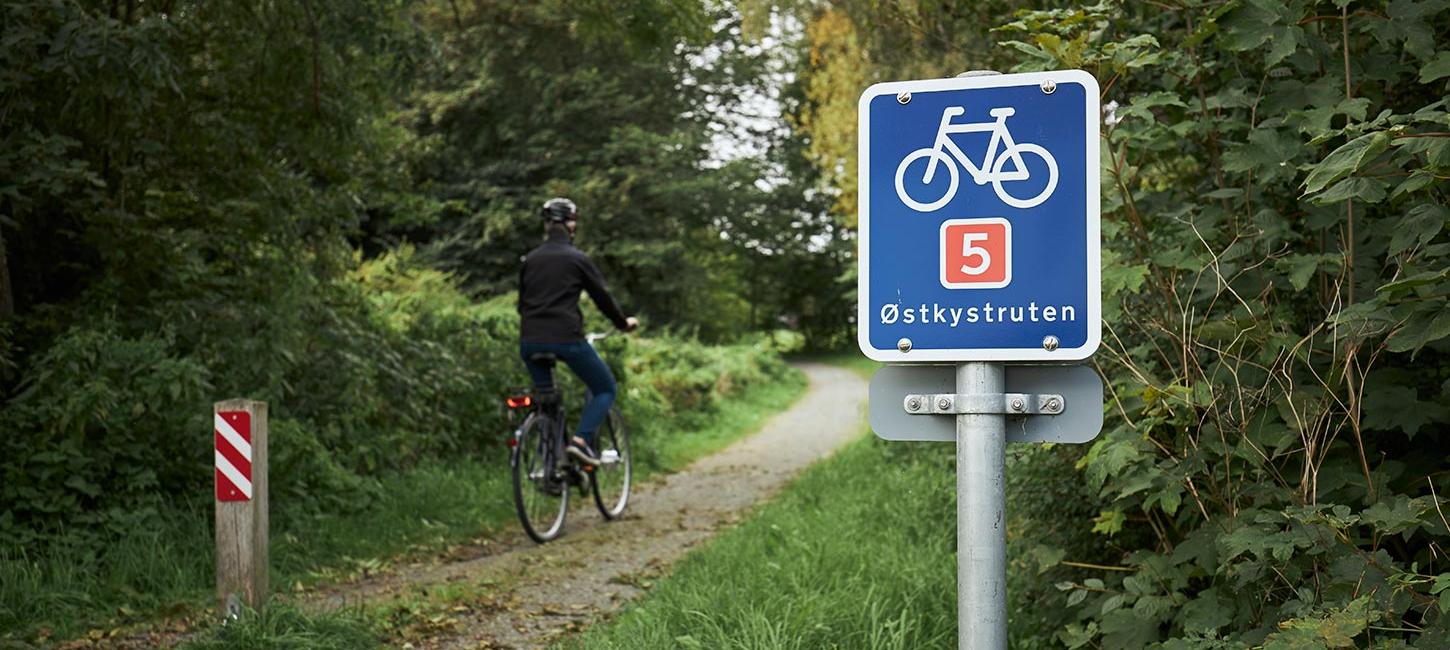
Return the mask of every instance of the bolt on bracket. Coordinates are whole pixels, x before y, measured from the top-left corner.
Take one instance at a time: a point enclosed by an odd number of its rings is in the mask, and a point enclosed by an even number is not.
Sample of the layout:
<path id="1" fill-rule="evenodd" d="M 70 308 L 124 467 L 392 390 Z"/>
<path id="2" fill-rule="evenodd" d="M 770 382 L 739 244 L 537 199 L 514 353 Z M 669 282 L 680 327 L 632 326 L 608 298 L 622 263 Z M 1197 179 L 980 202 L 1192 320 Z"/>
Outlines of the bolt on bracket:
<path id="1" fill-rule="evenodd" d="M 1059 394 L 1046 394 L 1005 393 L 1001 394 L 911 394 L 904 397 L 903 406 L 907 413 L 917 415 L 999 414 L 1019 416 L 1034 415 L 1059 415 L 1065 411 L 1065 399 Z"/>

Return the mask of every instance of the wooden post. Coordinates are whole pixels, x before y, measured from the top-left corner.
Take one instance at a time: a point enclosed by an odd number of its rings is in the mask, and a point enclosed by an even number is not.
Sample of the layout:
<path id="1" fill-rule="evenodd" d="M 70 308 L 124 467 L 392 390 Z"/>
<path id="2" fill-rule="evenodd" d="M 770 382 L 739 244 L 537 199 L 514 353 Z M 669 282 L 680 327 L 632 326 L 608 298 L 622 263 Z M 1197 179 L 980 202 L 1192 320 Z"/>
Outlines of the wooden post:
<path id="1" fill-rule="evenodd" d="M 217 596 L 223 617 L 234 618 L 240 615 L 243 605 L 261 611 L 268 595 L 268 548 L 267 403 L 259 401 L 232 399 L 214 404 L 216 562 Z"/>

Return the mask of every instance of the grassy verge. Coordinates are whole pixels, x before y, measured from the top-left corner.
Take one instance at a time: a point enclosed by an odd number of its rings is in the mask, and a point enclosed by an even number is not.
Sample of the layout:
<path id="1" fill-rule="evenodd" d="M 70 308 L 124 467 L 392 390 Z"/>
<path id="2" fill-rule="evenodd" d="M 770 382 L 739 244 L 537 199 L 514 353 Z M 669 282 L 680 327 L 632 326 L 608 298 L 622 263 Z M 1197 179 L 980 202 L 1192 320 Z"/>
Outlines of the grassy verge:
<path id="1" fill-rule="evenodd" d="M 807 471 L 774 501 L 757 511 L 749 520 L 688 556 L 648 595 L 613 620 L 563 644 L 567 648 L 843 648 L 882 649 L 956 646 L 955 462 L 953 445 L 888 442 L 869 436 Z M 1059 445 L 1013 445 L 1007 456 L 1010 646 L 1025 648 L 1061 647 L 1051 620 L 1040 612 L 1058 604 L 1033 600 L 1042 583 L 1061 571 L 1062 554 L 1044 553 L 1043 545 L 1081 538 L 1068 530 L 1096 514 L 1077 482 L 1073 448 Z M 833 363 L 868 377 L 881 365 L 852 352 L 798 359 Z M 1077 544 L 1065 549 L 1071 557 L 1094 557 L 1094 547 Z"/>
<path id="2" fill-rule="evenodd" d="M 735 530 L 729 531 L 686 559 L 645 598 L 610 623 L 590 630 L 566 647 L 593 648 L 822 648 L 901 649 L 951 646 L 955 637 L 954 523 L 931 514 L 954 512 L 952 452 L 948 446 L 888 444 L 872 437 L 859 440 L 829 460 L 808 470 L 784 493 Z"/>
<path id="3" fill-rule="evenodd" d="M 183 619 L 206 613 L 213 577 L 210 503 L 163 505 L 171 513 L 164 527 L 126 533 L 101 555 L 89 547 L 0 550 L 0 646 L 6 638 L 39 641 L 69 638 L 95 628 L 127 628 L 160 618 Z M 395 561 L 440 553 L 514 523 L 503 446 L 495 457 L 426 463 L 410 471 L 381 477 L 373 501 L 352 512 L 290 513 L 274 505 L 287 495 L 274 495 L 273 584 L 280 591 L 382 571 Z M 639 475 L 675 470 L 757 428 L 770 415 L 790 405 L 804 392 L 804 376 L 792 370 L 776 381 L 747 388 L 724 400 L 711 413 L 687 413 L 664 419 L 631 423 L 637 449 L 642 449 Z M 201 647 L 258 647 L 252 634 L 275 635 L 277 647 L 307 647 L 317 633 L 351 639 L 356 616 L 334 614 L 314 620 L 286 609 L 233 626 L 221 636 L 205 641 Z M 219 639 L 236 639 L 240 646 L 205 645 Z M 380 628 L 366 626 L 369 636 Z"/>
<path id="4" fill-rule="evenodd" d="M 780 381 L 757 390 L 750 390 L 716 410 L 708 413 L 695 411 L 685 413 L 658 426 L 652 426 L 643 443 L 652 452 L 643 468 L 645 477 L 656 471 L 678 471 L 694 460 L 718 451 L 742 436 L 758 430 L 768 416 L 786 409 L 805 393 L 806 382 L 805 375 L 793 369 Z"/>

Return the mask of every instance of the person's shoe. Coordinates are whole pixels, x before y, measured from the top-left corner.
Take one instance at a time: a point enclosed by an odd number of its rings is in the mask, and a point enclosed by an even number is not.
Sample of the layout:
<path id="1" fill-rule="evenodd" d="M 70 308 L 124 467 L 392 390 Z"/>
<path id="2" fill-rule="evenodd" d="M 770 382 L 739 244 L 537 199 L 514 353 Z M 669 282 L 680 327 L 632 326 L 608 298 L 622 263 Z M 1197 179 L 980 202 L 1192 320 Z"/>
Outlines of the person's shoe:
<path id="1" fill-rule="evenodd" d="M 576 437 L 566 448 L 566 453 L 582 464 L 592 467 L 599 466 L 600 460 L 588 445 Z"/>

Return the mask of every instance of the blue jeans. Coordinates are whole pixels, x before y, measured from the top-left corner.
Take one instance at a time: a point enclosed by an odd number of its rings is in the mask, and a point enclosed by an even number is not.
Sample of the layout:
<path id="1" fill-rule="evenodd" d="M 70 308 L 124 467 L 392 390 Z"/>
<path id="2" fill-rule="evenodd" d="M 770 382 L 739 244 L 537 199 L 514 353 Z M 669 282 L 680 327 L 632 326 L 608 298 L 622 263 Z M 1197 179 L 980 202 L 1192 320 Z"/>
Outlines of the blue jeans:
<path id="1" fill-rule="evenodd" d="M 595 434 L 615 400 L 617 388 L 615 380 L 609 369 L 591 345 L 583 341 L 572 343 L 539 343 L 521 342 L 520 354 L 535 386 L 539 388 L 554 388 L 554 380 L 551 366 L 530 362 L 529 356 L 539 353 L 551 353 L 570 367 L 589 389 L 590 399 L 583 409 L 577 434 L 593 447 Z"/>

